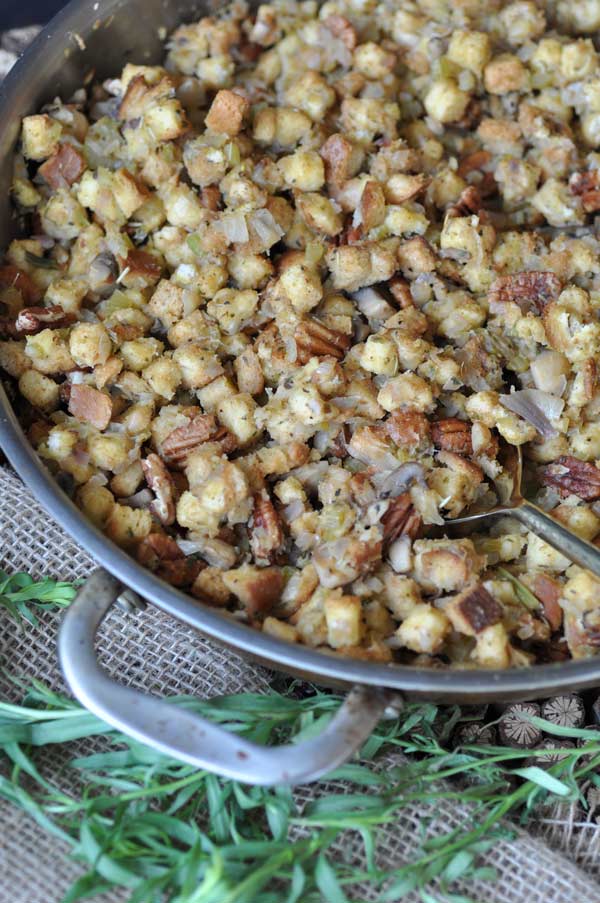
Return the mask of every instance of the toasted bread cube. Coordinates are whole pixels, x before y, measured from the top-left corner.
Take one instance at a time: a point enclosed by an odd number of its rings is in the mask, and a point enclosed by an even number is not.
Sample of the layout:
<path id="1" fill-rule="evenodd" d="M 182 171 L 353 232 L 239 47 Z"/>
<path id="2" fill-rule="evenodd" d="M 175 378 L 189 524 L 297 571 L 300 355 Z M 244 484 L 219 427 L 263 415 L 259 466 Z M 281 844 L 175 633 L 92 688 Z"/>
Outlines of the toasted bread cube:
<path id="1" fill-rule="evenodd" d="M 24 158 L 38 161 L 42 161 L 53 155 L 57 150 L 62 131 L 62 126 L 58 121 L 45 114 L 30 115 L 23 119 L 21 137 Z"/>
<path id="2" fill-rule="evenodd" d="M 25 350 L 26 346 L 24 341 L 0 341 L 0 367 L 5 370 L 8 374 L 14 378 L 20 378 L 26 371 L 32 367 L 32 361 L 27 355 Z"/>
<path id="3" fill-rule="evenodd" d="M 292 643 L 297 643 L 299 640 L 298 630 L 293 625 L 268 615 L 263 622 L 263 631 L 273 637 Z"/>
<path id="4" fill-rule="evenodd" d="M 45 329 L 38 333 L 27 337 L 25 353 L 30 359 L 35 369 L 48 375 L 67 372 L 75 368 L 75 363 L 70 354 L 66 343 L 60 330 Z"/>
<path id="5" fill-rule="evenodd" d="M 184 302 L 187 290 L 168 280 L 161 280 L 149 301 L 147 311 L 159 319 L 168 330 L 170 328 L 184 317 Z"/>
<path id="6" fill-rule="evenodd" d="M 217 406 L 217 414 L 220 422 L 235 435 L 241 446 L 250 443 L 257 437 L 260 431 L 255 422 L 256 403 L 250 394 L 241 393 L 223 399 Z"/>
<path id="7" fill-rule="evenodd" d="M 150 191 L 128 171 L 124 167 L 113 173 L 112 184 L 112 190 L 118 205 L 123 213 L 128 219 L 150 198 Z"/>
<path id="8" fill-rule="evenodd" d="M 224 375 L 218 377 L 196 392 L 197 397 L 201 404 L 203 409 L 208 413 L 216 411 L 219 405 L 224 399 L 236 395 L 237 391 L 235 385 L 229 376 Z"/>
<path id="9" fill-rule="evenodd" d="M 477 636 L 477 643 L 472 656 L 480 666 L 487 668 L 505 669 L 511 665 L 511 651 L 507 633 L 502 623 L 497 623 L 482 630 Z"/>
<path id="10" fill-rule="evenodd" d="M 396 620 L 405 620 L 416 606 L 422 603 L 422 599 L 419 587 L 413 579 L 407 576 L 396 574 L 390 570 L 386 572 L 383 578 L 384 586 L 383 602 Z"/>
<path id="11" fill-rule="evenodd" d="M 88 440 L 88 449 L 92 463 L 101 469 L 115 472 L 126 466 L 129 453 L 133 446 L 131 439 L 125 434 L 103 434 L 101 435 L 91 435 Z"/>
<path id="12" fill-rule="evenodd" d="M 327 642 L 333 648 L 358 645 L 363 634 L 362 608 L 360 598 L 352 595 L 338 595 L 334 593 L 329 593 L 324 600 L 324 611 L 327 628 Z"/>
<path id="13" fill-rule="evenodd" d="M 541 569 L 556 572 L 561 572 L 566 570 L 570 564 L 570 560 L 535 534 L 531 532 L 527 534 L 527 544 L 526 561 L 528 570 L 532 570 Z"/>
<path id="14" fill-rule="evenodd" d="M 528 71 L 518 56 L 508 53 L 503 53 L 493 58 L 484 68 L 484 82 L 486 91 L 493 95 L 503 95 L 515 91 L 522 91 L 527 88 L 529 79 Z"/>
<path id="15" fill-rule="evenodd" d="M 395 376 L 398 370 L 398 359 L 396 346 L 392 339 L 382 335 L 374 334 L 369 336 L 362 350 L 360 358 L 360 364 L 363 369 L 376 374 L 390 376 Z"/>
<path id="16" fill-rule="evenodd" d="M 452 78 L 442 78 L 433 82 L 424 100 L 424 105 L 427 112 L 432 118 L 442 123 L 458 122 L 464 115 L 470 100 L 470 95 L 459 88 L 457 82 Z"/>
<path id="17" fill-rule="evenodd" d="M 127 549 L 135 548 L 139 542 L 151 532 L 152 526 L 152 517 L 149 511 L 144 509 L 135 509 L 119 504 L 115 504 L 106 521 L 105 530 L 106 535 L 119 545 Z"/>
<path id="18" fill-rule="evenodd" d="M 244 118 L 248 111 L 250 106 L 248 99 L 233 91 L 225 89 L 217 92 L 205 120 L 207 128 L 216 133 L 224 133 L 234 137 L 241 131 Z"/>
<path id="19" fill-rule="evenodd" d="M 321 300 L 323 296 L 323 289 L 318 272 L 312 267 L 303 262 L 298 262 L 287 267 L 280 277 L 280 285 L 298 313 L 304 313 L 315 307 Z"/>
<path id="20" fill-rule="evenodd" d="M 110 482 L 110 488 L 116 497 L 121 498 L 125 498 L 132 495 L 138 490 L 144 479 L 144 474 L 141 461 L 139 459 L 135 461 L 124 470 L 115 475 Z"/>
<path id="21" fill-rule="evenodd" d="M 277 165 L 288 188 L 294 188 L 304 192 L 316 192 L 322 187 L 325 181 L 325 173 L 323 160 L 317 152 L 306 150 L 298 150 L 294 154 L 280 158 Z"/>
<path id="22" fill-rule="evenodd" d="M 144 337 L 124 342 L 118 351 L 122 358 L 127 369 L 137 372 L 141 372 L 163 353 L 164 349 L 163 343 L 158 339 L 151 337 Z"/>
<path id="23" fill-rule="evenodd" d="M 434 398 L 432 389 L 428 382 L 415 374 L 407 372 L 390 379 L 378 394 L 377 401 L 384 409 L 390 412 L 402 407 L 410 408 L 423 412 L 434 410 Z"/>
<path id="24" fill-rule="evenodd" d="M 244 565 L 238 568 L 223 573 L 223 580 L 226 586 L 239 600 L 246 609 L 249 616 L 254 617 L 270 610 L 279 599 L 283 586 L 283 577 L 281 571 L 276 567 L 260 568 L 250 565 Z"/>
<path id="25" fill-rule="evenodd" d="M 444 611 L 455 630 L 469 636 L 475 636 L 488 627 L 500 621 L 503 615 L 503 607 L 480 583 L 467 588 L 454 597 L 445 607 Z"/>
<path id="26" fill-rule="evenodd" d="M 468 69 L 476 75 L 481 76 L 484 66 L 490 61 L 492 50 L 490 36 L 482 32 L 458 30 L 453 32 L 447 52 L 448 58 L 464 69 Z"/>
<path id="27" fill-rule="evenodd" d="M 186 133 L 188 129 L 188 125 L 184 110 L 178 100 L 166 98 L 162 100 L 144 113 L 144 123 L 158 142 L 173 141 Z"/>
<path id="28" fill-rule="evenodd" d="M 213 299 L 208 302 L 206 309 L 208 314 L 217 321 L 222 331 L 230 335 L 238 332 L 248 324 L 255 312 L 258 305 L 258 293 L 250 289 L 241 291 L 224 288 L 217 292 Z"/>
<path id="29" fill-rule="evenodd" d="M 96 366 L 105 364 L 112 352 L 112 343 L 104 326 L 99 323 L 78 323 L 72 329 L 69 336 L 69 351 L 74 360 L 79 366 L 92 368 Z"/>
<path id="30" fill-rule="evenodd" d="M 223 367 L 217 355 L 207 350 L 199 343 L 190 342 L 176 349 L 173 355 L 173 359 L 179 366 L 182 376 L 182 385 L 188 389 L 198 389 L 204 387 L 223 374 Z"/>
<path id="31" fill-rule="evenodd" d="M 216 567 L 208 567 L 200 571 L 193 584 L 191 590 L 193 595 L 210 603 L 221 607 L 227 605 L 231 596 L 230 590 L 227 587 L 223 579 L 223 571 Z"/>
<path id="32" fill-rule="evenodd" d="M 93 481 L 89 481 L 79 488 L 77 495 L 77 502 L 89 519 L 100 528 L 104 527 L 115 506 L 115 501 L 113 496 L 109 489 Z"/>
<path id="33" fill-rule="evenodd" d="M 404 646 L 413 651 L 419 653 L 433 655 L 439 652 L 450 629 L 450 623 L 443 611 L 439 610 L 428 604 L 417 604 L 402 623 L 396 632 L 396 635 Z"/>
<path id="34" fill-rule="evenodd" d="M 177 502 L 176 513 L 177 522 L 182 526 L 191 530 L 196 530 L 213 537 L 218 532 L 219 526 L 219 517 L 207 508 L 199 498 L 190 491 L 184 491 Z"/>
<path id="35" fill-rule="evenodd" d="M 428 593 L 444 591 L 457 592 L 466 586 L 484 567 L 485 557 L 478 556 L 471 540 L 467 539 L 458 540 L 416 540 L 413 545 L 413 551 L 415 556 L 413 576 L 419 585 Z"/>
<path id="36" fill-rule="evenodd" d="M 57 409 L 60 402 L 60 387 L 55 381 L 44 375 L 36 370 L 28 369 L 21 374 L 19 381 L 19 391 L 33 406 L 41 410 L 49 413 Z"/>
<path id="37" fill-rule="evenodd" d="M 168 400 L 172 399 L 182 380 L 182 375 L 181 370 L 176 361 L 168 357 L 164 356 L 158 358 L 143 370 L 142 376 L 150 386 L 152 390 L 162 397 Z"/>

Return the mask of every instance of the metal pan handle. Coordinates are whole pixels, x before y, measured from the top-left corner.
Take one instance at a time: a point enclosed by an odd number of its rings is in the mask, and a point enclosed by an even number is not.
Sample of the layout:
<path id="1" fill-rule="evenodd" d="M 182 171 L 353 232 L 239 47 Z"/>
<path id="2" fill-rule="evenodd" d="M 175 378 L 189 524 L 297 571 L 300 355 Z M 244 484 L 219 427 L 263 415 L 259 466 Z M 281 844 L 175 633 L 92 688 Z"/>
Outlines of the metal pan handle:
<path id="1" fill-rule="evenodd" d="M 209 771 L 246 783 L 266 786 L 313 781 L 346 761 L 366 740 L 390 703 L 390 694 L 376 688 L 354 687 L 335 716 L 319 736 L 298 743 L 274 747 L 264 747 L 238 736 L 190 711 L 132 688 L 115 683 L 100 667 L 94 651 L 94 640 L 99 625 L 123 589 L 117 580 L 101 568 L 89 577 L 63 618 L 58 641 L 60 663 L 67 683 L 75 696 L 84 706 L 110 725 L 168 755 Z"/>

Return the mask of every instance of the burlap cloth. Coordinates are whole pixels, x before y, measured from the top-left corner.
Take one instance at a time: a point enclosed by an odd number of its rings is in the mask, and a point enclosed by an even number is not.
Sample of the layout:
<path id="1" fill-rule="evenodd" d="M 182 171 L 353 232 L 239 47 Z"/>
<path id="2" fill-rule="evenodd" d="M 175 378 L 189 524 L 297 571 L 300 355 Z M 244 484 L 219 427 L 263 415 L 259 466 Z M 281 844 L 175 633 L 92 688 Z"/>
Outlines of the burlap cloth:
<path id="1" fill-rule="evenodd" d="M 150 606 L 144 613 L 133 616 L 113 611 L 102 629 L 99 648 L 101 662 L 116 679 L 162 696 L 184 693 L 208 696 L 246 691 L 263 692 L 273 683 L 274 675 L 209 642 Z M 481 862 L 496 867 L 499 877 L 496 883 L 473 882 L 455 889 L 484 903 L 600 903 L 600 827 L 593 813 L 568 805 L 530 823 L 526 832 L 518 828 L 515 842 L 499 841 Z M 50 519 L 10 470 L 0 467 L 0 567 L 9 572 L 24 570 L 37 577 L 49 576 L 68 581 L 83 577 L 94 568 L 93 560 Z M 0 800 L 0 903 L 59 903 L 67 889 L 84 871 L 84 866 L 69 859 L 67 845 L 43 832 L 25 813 Z M 59 691 L 67 692 L 57 665 L 55 643 L 59 615 L 43 614 L 38 627 L 20 628 L 0 610 L 0 698 L 18 702 L 21 694 L 10 677 L 37 678 Z M 442 801 L 432 809 L 415 806 L 403 810 L 394 824 L 380 831 L 377 854 L 382 863 L 399 866 L 417 855 L 421 825 L 428 819 L 428 835 L 449 831 L 469 817 L 469 808 Z M 77 753 L 65 746 L 40 751 L 43 767 L 63 790 L 77 793 L 79 789 L 64 770 L 64 762 Z M 0 80 L 36 32 L 35 28 L 0 35 Z M 324 793 L 348 789 L 342 784 L 326 782 L 296 789 L 299 805 Z M 353 836 L 343 837 L 332 854 L 361 860 L 361 846 Z M 350 896 L 363 901 L 376 901 L 379 892 L 371 886 L 356 887 Z M 114 903 L 128 899 L 126 890 L 95 897 L 98 903 Z M 422 899 L 413 894 L 403 898 L 409 903 Z"/>
<path id="2" fill-rule="evenodd" d="M 185 692 L 205 696 L 244 691 L 264 691 L 275 678 L 271 673 L 224 650 L 150 606 L 143 613 L 129 616 L 113 610 L 101 631 L 100 655 L 103 665 L 119 680 L 163 696 Z M 516 842 L 501 841 L 482 859 L 497 868 L 500 879 L 495 883 L 482 883 L 464 888 L 474 899 L 491 903 L 600 903 L 600 828 L 593 819 L 585 822 L 583 810 L 564 806 L 564 810 L 530 824 L 528 832 L 520 830 Z M 14 474 L 0 466 L 0 567 L 9 572 L 25 570 L 37 577 L 49 576 L 69 581 L 86 576 L 95 564 L 48 516 Z M 45 834 L 25 815 L 0 802 L 0 903 L 57 903 L 83 867 L 69 859 L 65 845 Z M 21 693 L 9 677 L 39 678 L 57 690 L 66 691 L 57 664 L 55 644 L 59 615 L 43 614 L 38 628 L 19 629 L 6 613 L 0 612 L 0 696 L 18 701 Z M 458 825 L 468 813 L 466 807 L 441 802 L 433 813 L 417 806 L 404 810 L 394 824 L 380 831 L 379 855 L 387 864 L 407 862 L 418 852 L 419 824 L 431 817 L 428 833 L 446 831 Z M 46 771 L 58 775 L 72 751 L 63 746 L 42 750 Z M 298 789 L 298 798 L 301 802 L 334 788 L 331 782 Z M 66 772 L 56 779 L 63 789 L 77 792 Z M 360 888 L 360 900 L 376 900 L 375 888 Z M 107 902 L 127 899 L 125 891 L 95 898 Z M 359 844 L 348 850 L 349 837 L 342 854 L 360 857 Z"/>

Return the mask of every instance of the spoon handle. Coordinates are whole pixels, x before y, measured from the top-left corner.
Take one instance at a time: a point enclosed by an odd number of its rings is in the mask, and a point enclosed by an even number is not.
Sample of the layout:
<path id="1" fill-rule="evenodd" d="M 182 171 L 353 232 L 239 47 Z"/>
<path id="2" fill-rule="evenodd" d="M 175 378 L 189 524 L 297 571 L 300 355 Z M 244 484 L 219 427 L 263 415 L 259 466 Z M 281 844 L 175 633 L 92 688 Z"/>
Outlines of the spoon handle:
<path id="1" fill-rule="evenodd" d="M 509 513 L 541 538 L 576 564 L 593 572 L 596 576 L 600 577 L 600 549 L 575 534 L 563 524 L 556 520 L 532 502 L 525 500 Z"/>

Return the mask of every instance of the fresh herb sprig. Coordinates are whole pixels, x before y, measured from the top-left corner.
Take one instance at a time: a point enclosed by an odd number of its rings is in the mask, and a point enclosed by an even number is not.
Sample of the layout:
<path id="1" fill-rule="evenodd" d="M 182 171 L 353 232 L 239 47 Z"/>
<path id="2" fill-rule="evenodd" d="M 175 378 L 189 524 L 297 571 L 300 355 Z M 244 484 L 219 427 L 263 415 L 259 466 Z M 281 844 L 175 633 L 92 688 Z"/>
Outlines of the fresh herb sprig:
<path id="1" fill-rule="evenodd" d="M 331 777 L 345 782 L 343 794 L 329 787 L 305 807 L 289 788 L 264 789 L 227 781 L 168 758 L 115 731 L 71 701 L 36 682 L 20 706 L 0 704 L 0 747 L 12 762 L 10 776 L 0 779 L 0 795 L 27 811 L 43 828 L 64 839 L 88 870 L 63 900 L 71 903 L 115 886 L 129 888 L 131 903 L 153 903 L 166 898 L 181 903 L 345 903 L 363 881 L 378 889 L 380 903 L 389 903 L 416 889 L 425 903 L 441 900 L 466 903 L 455 881 L 493 878 L 493 870 L 479 865 L 479 856 L 511 832 L 507 817 L 524 819 L 542 800 L 554 797 L 566 800 L 581 799 L 580 785 L 600 767 L 600 740 L 596 731 L 567 729 L 536 719 L 547 733 L 580 741 L 580 748 L 564 747 L 562 758 L 545 768 L 525 764 L 530 751 L 472 745 L 450 751 L 443 747 L 444 736 L 460 716 L 458 710 L 438 710 L 434 705 L 409 705 L 398 719 L 382 722 L 362 750 L 361 760 L 338 769 Z M 260 743 L 305 737 L 321 728 L 339 706 L 339 698 L 320 692 L 303 700 L 273 692 L 266 695 L 242 694 L 206 701 L 177 698 L 171 704 L 184 705 Z M 67 768 L 81 780 L 81 796 L 65 794 L 40 773 L 35 763 L 35 747 L 90 737 L 106 733 L 108 750 L 72 759 Z M 402 810 L 415 804 L 422 808 L 424 829 L 420 847 L 405 865 L 381 864 L 376 855 L 378 831 L 395 823 Z M 468 815 L 461 826 L 427 839 L 425 827 L 446 803 L 468 805 Z M 348 844 L 352 835 L 359 836 L 365 853 L 360 867 L 331 850 Z M 559 751 L 555 748 L 535 753 L 552 759 Z M 446 730 L 439 732 L 440 712 L 446 715 Z"/>
<path id="2" fill-rule="evenodd" d="M 67 607 L 73 600 L 77 591 L 76 586 L 71 583 L 57 581 L 50 579 L 44 579 L 36 581 L 29 575 L 25 573 L 18 573 L 10 575 L 0 569 L 0 607 L 5 608 L 15 620 L 19 621 L 24 619 L 33 625 L 37 625 L 38 621 L 31 606 L 47 609 Z"/>

